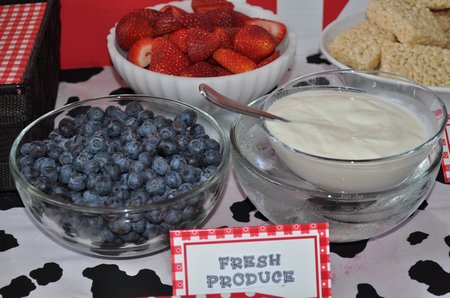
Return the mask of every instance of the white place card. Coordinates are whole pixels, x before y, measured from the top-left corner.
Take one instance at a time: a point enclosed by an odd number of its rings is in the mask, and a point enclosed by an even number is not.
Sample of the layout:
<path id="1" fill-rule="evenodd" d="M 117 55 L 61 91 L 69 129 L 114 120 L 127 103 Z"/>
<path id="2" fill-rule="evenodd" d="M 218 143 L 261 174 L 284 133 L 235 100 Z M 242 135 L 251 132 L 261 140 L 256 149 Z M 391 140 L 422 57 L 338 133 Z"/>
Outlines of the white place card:
<path id="1" fill-rule="evenodd" d="M 262 293 L 284 297 L 331 297 L 329 238 L 328 223 L 309 223 L 305 224 L 273 225 L 267 226 L 252 226 L 212 229 L 179 230 L 171 231 L 171 248 L 173 291 L 173 295 L 191 295 L 221 293 L 252 292 Z"/>

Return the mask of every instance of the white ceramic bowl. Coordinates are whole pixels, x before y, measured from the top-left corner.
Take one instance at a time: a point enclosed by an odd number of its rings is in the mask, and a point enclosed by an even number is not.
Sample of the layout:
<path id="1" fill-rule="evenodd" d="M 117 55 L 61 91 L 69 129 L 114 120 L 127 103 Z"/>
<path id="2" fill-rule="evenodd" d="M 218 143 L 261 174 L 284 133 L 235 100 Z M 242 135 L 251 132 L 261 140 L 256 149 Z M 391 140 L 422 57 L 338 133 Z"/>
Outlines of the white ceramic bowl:
<path id="1" fill-rule="evenodd" d="M 273 89 L 281 79 L 292 63 L 296 48 L 296 36 L 291 26 L 270 11 L 243 3 L 235 3 L 235 9 L 250 16 L 275 20 L 284 23 L 287 27 L 288 31 L 285 38 L 278 47 L 281 52 L 280 57 L 271 63 L 260 68 L 244 73 L 218 77 L 203 77 L 197 78 L 174 76 L 158 73 L 135 65 L 126 59 L 126 53 L 118 47 L 115 38 L 115 28 L 113 27 L 107 37 L 107 47 L 113 64 L 116 70 L 125 82 L 138 93 L 155 96 L 180 100 L 212 113 L 220 110 L 208 102 L 200 95 L 198 88 L 200 83 L 206 83 L 225 95 L 241 102 L 246 103 L 267 93 Z M 169 4 L 179 7 L 191 12 L 190 1 L 170 2 Z M 168 3 L 152 7 L 158 9 Z"/>
<path id="2" fill-rule="evenodd" d="M 262 121 L 262 129 L 266 132 L 274 150 L 287 168 L 300 177 L 327 191 L 353 193 L 364 193 L 387 190 L 396 186 L 413 174 L 416 169 L 431 153 L 441 141 L 441 137 L 446 124 L 447 112 L 444 103 L 429 89 L 412 81 L 393 75 L 389 74 L 397 79 L 388 81 L 379 79 L 387 74 L 376 71 L 357 71 L 348 69 L 327 71 L 304 76 L 293 80 L 281 86 L 267 97 L 264 107 L 265 111 L 273 102 L 290 94 L 312 90 L 346 90 L 375 96 L 404 107 L 417 116 L 426 128 L 427 134 L 424 142 L 416 147 L 395 155 L 371 159 L 338 159 L 311 154 L 299 151 L 276 138 Z"/>

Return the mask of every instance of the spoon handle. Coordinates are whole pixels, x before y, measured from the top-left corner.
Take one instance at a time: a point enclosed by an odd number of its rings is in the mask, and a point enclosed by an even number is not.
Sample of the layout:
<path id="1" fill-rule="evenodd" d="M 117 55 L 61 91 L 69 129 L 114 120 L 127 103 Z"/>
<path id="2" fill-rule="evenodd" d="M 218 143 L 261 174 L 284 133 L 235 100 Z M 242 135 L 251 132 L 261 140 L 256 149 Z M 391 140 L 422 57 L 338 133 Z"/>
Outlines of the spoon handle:
<path id="1" fill-rule="evenodd" d="M 210 102 L 221 107 L 230 111 L 254 117 L 260 117 L 288 122 L 289 121 L 283 118 L 266 112 L 243 104 L 238 101 L 229 98 L 221 94 L 217 91 L 208 85 L 202 82 L 199 87 L 200 94 Z"/>

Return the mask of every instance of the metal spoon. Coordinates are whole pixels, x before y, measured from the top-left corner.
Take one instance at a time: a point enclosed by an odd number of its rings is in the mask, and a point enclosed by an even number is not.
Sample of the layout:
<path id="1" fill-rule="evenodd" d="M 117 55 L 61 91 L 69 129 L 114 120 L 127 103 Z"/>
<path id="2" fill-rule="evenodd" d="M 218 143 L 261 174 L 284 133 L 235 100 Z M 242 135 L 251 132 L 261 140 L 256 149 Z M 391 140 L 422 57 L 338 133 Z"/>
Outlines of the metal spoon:
<path id="1" fill-rule="evenodd" d="M 208 85 L 204 83 L 199 85 L 199 90 L 201 95 L 210 102 L 220 107 L 237 113 L 244 114 L 248 116 L 257 117 L 257 118 L 261 117 L 273 120 L 280 120 L 285 122 L 289 122 L 289 120 L 261 110 L 243 104 L 236 100 L 231 99 L 223 95 Z"/>

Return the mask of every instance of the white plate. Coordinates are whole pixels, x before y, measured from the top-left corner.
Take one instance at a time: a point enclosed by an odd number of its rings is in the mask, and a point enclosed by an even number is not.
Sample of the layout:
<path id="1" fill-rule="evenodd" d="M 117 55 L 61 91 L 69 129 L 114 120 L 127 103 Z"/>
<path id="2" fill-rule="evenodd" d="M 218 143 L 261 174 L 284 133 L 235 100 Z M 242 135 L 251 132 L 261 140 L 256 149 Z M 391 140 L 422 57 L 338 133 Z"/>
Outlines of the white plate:
<path id="1" fill-rule="evenodd" d="M 366 20 L 365 14 L 364 12 L 360 12 L 338 19 L 331 23 L 323 30 L 320 41 L 320 49 L 323 54 L 330 62 L 336 66 L 341 69 L 347 69 L 351 67 L 345 65 L 338 61 L 329 53 L 328 48 L 332 41 L 342 32 Z M 446 95 L 450 96 L 450 87 L 443 87 L 427 86 L 432 90 L 437 93 Z M 390 80 L 389 78 L 384 80 Z"/>

